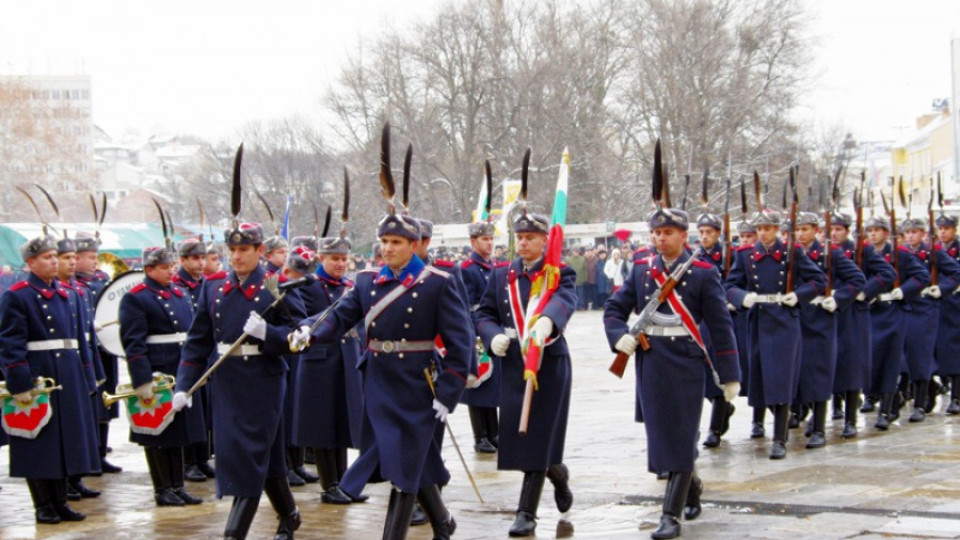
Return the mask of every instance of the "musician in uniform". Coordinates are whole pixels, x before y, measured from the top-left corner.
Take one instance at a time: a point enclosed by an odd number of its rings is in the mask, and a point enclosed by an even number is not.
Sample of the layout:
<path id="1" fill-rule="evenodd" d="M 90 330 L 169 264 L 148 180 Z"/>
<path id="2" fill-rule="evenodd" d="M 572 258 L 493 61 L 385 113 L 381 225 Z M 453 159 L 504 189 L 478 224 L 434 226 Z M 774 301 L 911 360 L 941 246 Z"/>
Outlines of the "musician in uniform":
<path id="1" fill-rule="evenodd" d="M 101 290 L 112 280 L 108 274 L 97 268 L 100 239 L 94 234 L 87 232 L 77 232 L 74 241 L 76 248 L 76 267 L 75 278 L 80 285 L 86 287 L 90 293 L 88 302 L 95 310 Z M 107 408 L 98 397 L 96 407 L 98 427 L 99 452 L 102 473 L 122 473 L 122 468 L 107 461 L 106 456 L 108 451 L 109 421 L 118 417 L 119 411 L 118 404 Z M 99 345 L 96 349 L 104 374 L 105 380 L 99 385 L 97 395 L 102 392 L 115 393 L 118 380 L 118 358 Z"/>
<path id="2" fill-rule="evenodd" d="M 960 414 L 960 325 L 955 324 L 960 318 L 960 295 L 956 289 L 942 291 L 940 321 L 936 349 L 936 357 L 941 380 L 950 381 L 951 395 L 950 402 L 945 411 L 948 415 Z M 960 263 L 960 243 L 956 235 L 958 221 L 956 217 L 941 213 L 935 220 L 938 231 L 939 241 L 936 248 Z"/>
<path id="3" fill-rule="evenodd" d="M 443 423 L 458 402 L 465 385 L 473 352 L 468 312 L 457 284 L 450 273 L 426 265 L 416 254 L 421 239 L 418 220 L 392 211 L 377 225 L 384 267 L 358 272 L 355 285 L 310 335 L 310 320 L 306 320 L 292 338 L 293 343 L 314 342 L 321 345 L 336 343 L 359 322 L 364 321 L 367 346 L 358 366 L 363 375 L 365 420 L 361 437 L 362 454 L 349 470 L 363 471 L 363 480 L 381 478 L 393 484 L 383 534 L 384 539 L 405 539 L 416 498 L 430 520 L 435 539 L 448 539 L 457 525 L 441 500 L 439 486 L 449 482 L 449 472 L 444 467 L 435 435 L 438 420 Z M 435 370 L 435 339 L 439 334 L 446 349 L 442 370 Z"/>
<path id="4" fill-rule="evenodd" d="M 207 255 L 207 244 L 197 238 L 187 238 L 180 242 L 177 247 L 179 258 L 179 267 L 173 277 L 173 283 L 185 289 L 190 297 L 194 314 L 196 310 L 204 277 Z M 210 414 L 208 387 L 205 386 L 197 395 L 205 415 L 204 419 L 207 435 L 203 441 L 197 442 L 184 447 L 184 478 L 189 481 L 196 482 L 202 482 L 215 476 L 215 472 L 208 462 L 210 455 L 209 440 L 211 436 L 210 428 L 212 424 Z M 175 374 L 175 370 L 170 374 Z"/>
<path id="5" fill-rule="evenodd" d="M 740 391 L 738 358 L 732 320 L 727 309 L 719 272 L 712 264 L 696 259 L 677 280 L 676 288 L 656 310 L 662 315 L 677 315 L 684 322 L 677 326 L 650 325 L 643 330 L 649 341 L 651 349 L 637 351 L 636 368 L 637 380 L 638 420 L 644 423 L 648 444 L 648 467 L 651 472 L 670 472 L 659 526 L 652 534 L 652 538 L 674 538 L 680 536 L 680 514 L 689 520 L 696 519 L 701 513 L 700 496 L 704 486 L 694 471 L 705 381 L 715 369 L 722 387 L 722 400 L 732 401 Z M 637 350 L 638 339 L 628 331 L 627 319 L 635 309 L 640 309 L 653 300 L 674 269 L 686 262 L 690 256 L 684 248 L 687 238 L 688 216 L 683 210 L 664 208 L 652 213 L 649 223 L 657 253 L 635 263 L 629 279 L 606 303 L 603 322 L 612 351 L 631 355 Z M 712 360 L 699 334 L 700 327 L 708 328 L 714 350 Z"/>
<path id="6" fill-rule="evenodd" d="M 66 478 L 99 472 L 98 440 L 96 434 L 96 421 L 89 397 L 96 391 L 96 384 L 87 366 L 91 362 L 85 336 L 78 322 L 84 314 L 74 292 L 60 286 L 57 279 L 57 243 L 52 237 L 44 235 L 26 241 L 19 250 L 29 269 L 26 279 L 15 284 L 0 296 L 0 360 L 8 389 L 19 407 L 31 407 L 35 398 L 31 394 L 36 377 L 50 377 L 63 388 L 48 394 L 51 415 L 49 422 L 32 438 L 10 436 L 10 477 L 26 478 L 34 504 L 36 521 L 41 524 L 84 520 L 85 515 L 71 509 L 66 500 Z"/>
<path id="7" fill-rule="evenodd" d="M 174 399 L 175 409 L 189 406 L 191 399 L 185 394 L 200 378 L 215 350 L 225 354 L 242 333 L 248 337 L 210 378 L 214 444 L 217 458 L 215 462 L 217 497 L 234 496 L 234 501 L 224 532 L 225 538 L 245 538 L 255 514 L 261 493 L 265 491 L 280 519 L 276 538 L 292 538 L 300 523 L 300 515 L 287 482 L 282 425 L 287 366 L 280 355 L 290 352 L 286 335 L 305 314 L 302 303 L 296 295 L 286 295 L 280 304 L 266 313 L 275 298 L 264 286 L 266 270 L 259 264 L 264 252 L 264 235 L 262 225 L 255 223 L 238 223 L 225 232 L 225 240 L 230 250 L 231 271 L 207 276 L 199 299 L 197 311 L 182 350 Z"/>
<path id="8" fill-rule="evenodd" d="M 132 387 L 138 399 L 137 404 L 142 409 L 163 406 L 155 397 L 154 374 L 176 375 L 181 351 L 194 315 L 194 303 L 188 290 L 173 283 L 174 271 L 178 258 L 171 247 L 148 247 L 143 250 L 142 259 L 145 279 L 121 298 L 119 310 L 120 334 Z M 195 406 L 176 414 L 173 420 L 161 433 L 154 435 L 131 431 L 130 441 L 143 446 L 154 489 L 154 498 L 157 506 L 178 506 L 200 504 L 202 500 L 188 493 L 184 487 L 184 449 L 206 441 L 207 432 L 204 420 L 203 406 L 199 400 Z"/>
<path id="9" fill-rule="evenodd" d="M 564 265 L 560 270 L 559 283 L 542 313 L 529 329 L 518 328 L 527 311 L 533 281 L 543 270 L 549 222 L 545 216 L 524 212 L 514 222 L 518 257 L 507 265 L 495 268 L 487 288 L 474 315 L 477 332 L 487 349 L 494 355 L 503 357 L 500 396 L 501 418 L 499 429 L 498 470 L 522 470 L 524 477 L 515 519 L 509 531 L 510 536 L 530 536 L 535 534 L 537 513 L 546 475 L 555 487 L 555 501 L 560 512 L 567 512 L 574 501 L 569 486 L 569 471 L 563 460 L 572 376 L 570 355 L 563 332 L 577 305 L 575 272 Z M 543 357 L 537 377 L 538 387 L 532 398 L 527 435 L 521 437 L 518 431 L 525 395 L 524 360 L 519 341 L 524 331 L 530 331 L 530 341 L 543 348 Z"/>
<path id="10" fill-rule="evenodd" d="M 488 379 L 471 386 L 464 393 L 460 402 L 467 404 L 475 442 L 475 450 L 480 453 L 493 453 L 497 452 L 499 424 L 497 408 L 499 404 L 500 374 L 502 367 L 501 357 L 493 355 L 490 359 L 491 364 Z M 493 242 L 495 227 L 493 223 L 485 222 L 477 222 L 467 225 L 472 249 L 468 259 L 461 263 L 460 268 L 471 312 L 475 312 L 478 308 L 496 263 L 492 260 Z"/>
<path id="11" fill-rule="evenodd" d="M 800 342 L 801 332 L 797 305 L 801 302 L 807 303 L 822 293 L 825 283 L 824 275 L 798 247 L 788 248 L 778 237 L 780 222 L 780 213 L 766 209 L 755 215 L 754 221 L 758 235 L 758 242 L 749 248 L 737 251 L 725 285 L 728 302 L 749 311 L 750 379 L 749 402 L 752 407 L 771 407 L 774 413 L 774 434 L 770 459 L 783 459 L 786 455 L 787 426 L 790 403 L 795 399 L 800 368 Z M 787 273 L 792 265 L 796 286 L 792 291 L 785 290 L 789 279 Z"/>

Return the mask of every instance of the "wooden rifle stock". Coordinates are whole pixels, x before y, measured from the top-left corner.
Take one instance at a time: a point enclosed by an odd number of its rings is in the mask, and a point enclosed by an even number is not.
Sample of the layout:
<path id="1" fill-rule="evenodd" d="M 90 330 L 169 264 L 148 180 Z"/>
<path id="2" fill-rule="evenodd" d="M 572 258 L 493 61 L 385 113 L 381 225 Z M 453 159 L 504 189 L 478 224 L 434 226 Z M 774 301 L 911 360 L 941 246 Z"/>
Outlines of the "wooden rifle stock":
<path id="1" fill-rule="evenodd" d="M 832 256 L 832 245 L 830 240 L 831 228 L 831 212 L 827 210 L 824 217 L 825 221 L 825 239 L 824 268 L 826 276 L 826 285 L 824 294 L 826 297 L 830 297 L 832 293 L 832 274 L 831 270 Z"/>
<path id="2" fill-rule="evenodd" d="M 791 206 L 790 217 L 790 225 L 789 244 L 786 248 L 786 252 L 788 257 L 786 284 L 785 292 L 788 294 L 793 291 L 794 285 L 795 257 L 796 233 L 796 221 L 798 204 L 795 198 Z"/>
<path id="3" fill-rule="evenodd" d="M 935 239 L 937 238 L 934 214 L 931 206 L 928 212 L 929 223 L 930 249 L 930 264 L 931 286 L 934 286 L 938 284 L 938 271 L 936 257 L 936 252 Z M 932 203 L 932 195 L 931 197 L 931 205 Z"/>

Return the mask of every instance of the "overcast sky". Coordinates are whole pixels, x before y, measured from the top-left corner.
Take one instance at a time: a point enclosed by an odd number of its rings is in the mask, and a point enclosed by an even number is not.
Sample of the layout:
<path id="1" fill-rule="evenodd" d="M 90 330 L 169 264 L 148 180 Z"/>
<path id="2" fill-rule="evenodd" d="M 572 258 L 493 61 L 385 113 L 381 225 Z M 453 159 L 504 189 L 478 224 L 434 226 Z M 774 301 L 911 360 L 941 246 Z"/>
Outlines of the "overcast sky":
<path id="1" fill-rule="evenodd" d="M 362 39 L 372 39 L 384 24 L 401 26 L 431 15 L 442 0 L 399 2 L 392 0 L 233 0 L 229 1 L 193 0 L 19 0 L 0 7 L 0 74 L 91 74 L 94 121 L 114 136 L 131 126 L 146 132 L 159 125 L 173 131 L 231 140 L 235 128 L 246 121 L 296 113 L 317 114 L 320 94 L 338 72 L 338 66 Z M 813 19 L 810 25 L 820 44 L 813 69 L 816 77 L 800 116 L 814 126 L 843 123 L 860 139 L 877 140 L 907 135 L 915 117 L 928 111 L 933 98 L 951 95 L 949 38 L 960 31 L 960 0 L 808 0 Z"/>

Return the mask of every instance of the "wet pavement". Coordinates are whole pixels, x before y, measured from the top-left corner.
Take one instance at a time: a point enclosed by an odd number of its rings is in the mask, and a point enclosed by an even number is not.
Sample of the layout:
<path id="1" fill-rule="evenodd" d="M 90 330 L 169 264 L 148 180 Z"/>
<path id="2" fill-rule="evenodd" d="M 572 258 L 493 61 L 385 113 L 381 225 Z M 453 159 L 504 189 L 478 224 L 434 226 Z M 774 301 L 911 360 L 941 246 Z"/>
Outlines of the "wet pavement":
<path id="1" fill-rule="evenodd" d="M 858 438 L 841 440 L 842 420 L 829 424 L 826 449 L 805 450 L 804 424 L 791 432 L 786 460 L 768 460 L 769 439 L 749 439 L 751 412 L 744 398 L 738 398 L 731 428 L 719 448 L 703 451 L 697 465 L 705 484 L 703 515 L 695 521 L 683 523 L 683 538 L 960 538 L 960 417 L 945 416 L 939 401 L 937 411 L 920 424 L 908 424 L 909 411 L 885 433 L 873 429 L 874 415 L 860 417 Z M 570 534 L 577 538 L 647 538 L 659 519 L 664 483 L 646 471 L 645 436 L 641 425 L 634 423 L 634 383 L 632 365 L 622 381 L 607 372 L 610 361 L 599 312 L 578 312 L 567 331 L 574 363 L 574 382 L 565 460 L 571 471 L 575 503 L 565 517 L 556 510 L 549 482 L 545 487 L 539 514 L 538 539 Z M 0 539 L 70 539 L 93 538 L 140 539 L 219 538 L 229 510 L 230 499 L 216 500 L 212 481 L 187 485 L 188 490 L 206 500 L 203 505 L 181 508 L 156 508 L 142 450 L 127 441 L 126 420 L 122 418 L 111 426 L 111 461 L 123 467 L 124 473 L 86 479 L 88 486 L 104 491 L 101 497 L 71 504 L 89 516 L 86 522 L 36 526 L 25 482 L 7 477 L 9 453 L 0 450 Z M 448 436 L 443 451 L 453 478 L 443 495 L 459 525 L 454 539 L 506 538 L 519 492 L 521 473 L 496 471 L 496 457 L 474 453 L 466 408 L 459 408 L 451 418 L 453 430 L 486 502 L 478 503 Z M 345 507 L 321 504 L 318 484 L 293 489 L 304 520 L 296 538 L 379 539 L 389 493 L 386 484 L 368 486 L 369 502 Z M 277 520 L 264 496 L 249 538 L 272 538 Z M 409 540 L 431 539 L 429 526 L 410 528 Z M 709 407 L 704 407 L 703 427 L 709 424 Z M 767 415 L 767 434 L 772 433 L 771 416 Z"/>

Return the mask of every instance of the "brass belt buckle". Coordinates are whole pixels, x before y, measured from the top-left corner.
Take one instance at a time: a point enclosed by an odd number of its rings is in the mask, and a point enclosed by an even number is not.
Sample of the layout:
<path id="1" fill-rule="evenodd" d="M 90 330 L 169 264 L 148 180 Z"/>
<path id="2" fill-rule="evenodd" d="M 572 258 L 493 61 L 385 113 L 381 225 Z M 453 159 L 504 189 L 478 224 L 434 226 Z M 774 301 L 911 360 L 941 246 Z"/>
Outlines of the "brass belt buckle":
<path id="1" fill-rule="evenodd" d="M 395 350 L 395 345 L 393 341 L 385 341 L 381 343 L 381 348 L 384 353 L 391 353 Z"/>

